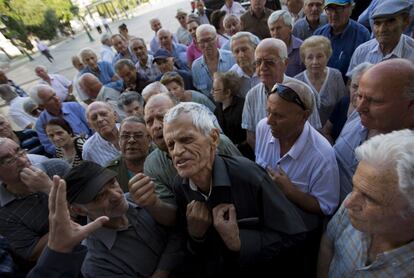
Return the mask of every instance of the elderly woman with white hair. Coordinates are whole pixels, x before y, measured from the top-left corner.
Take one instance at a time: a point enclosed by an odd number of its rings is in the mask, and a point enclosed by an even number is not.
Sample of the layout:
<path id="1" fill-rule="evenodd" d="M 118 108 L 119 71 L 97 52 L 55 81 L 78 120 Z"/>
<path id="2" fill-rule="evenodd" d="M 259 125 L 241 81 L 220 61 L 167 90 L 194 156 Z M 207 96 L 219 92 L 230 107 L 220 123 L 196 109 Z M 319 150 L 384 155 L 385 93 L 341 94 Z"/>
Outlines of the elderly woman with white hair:
<path id="1" fill-rule="evenodd" d="M 94 75 L 106 86 L 114 89 L 120 91 L 122 90 L 122 80 L 120 80 L 119 76 L 115 73 L 114 68 L 112 64 L 105 61 L 98 61 L 98 58 L 96 54 L 91 48 L 85 48 L 80 51 L 79 56 L 85 66 L 81 71 L 81 74 L 90 73 Z"/>
<path id="2" fill-rule="evenodd" d="M 269 16 L 268 21 L 268 27 L 272 38 L 280 39 L 286 44 L 288 52 L 288 64 L 285 74 L 290 77 L 293 77 L 304 70 L 305 68 L 300 58 L 300 47 L 303 41 L 293 35 L 292 36 L 293 22 L 292 17 L 288 11 L 284 10 L 279 10 L 274 12 Z"/>
<path id="3" fill-rule="evenodd" d="M 331 43 L 325 36 L 312 36 L 304 41 L 300 49 L 301 58 L 307 69 L 294 77 L 304 82 L 310 86 L 317 97 L 318 105 L 318 109 L 322 125 L 324 125 L 329 118 L 336 104 L 343 96 L 349 94 L 346 88 L 340 72 L 336 69 L 327 67 L 327 64 L 332 52 Z"/>
<path id="4" fill-rule="evenodd" d="M 368 62 L 364 62 L 355 67 L 351 72 L 350 76 L 351 80 L 349 87 L 349 95 L 347 94 L 341 98 L 339 102 L 335 106 L 329 118 L 323 127 L 322 132 L 325 137 L 332 143 L 336 141 L 346 122 L 352 118 L 358 115 L 358 113 L 354 112 L 357 105 L 357 93 L 360 79 L 363 73 L 374 65 Z"/>

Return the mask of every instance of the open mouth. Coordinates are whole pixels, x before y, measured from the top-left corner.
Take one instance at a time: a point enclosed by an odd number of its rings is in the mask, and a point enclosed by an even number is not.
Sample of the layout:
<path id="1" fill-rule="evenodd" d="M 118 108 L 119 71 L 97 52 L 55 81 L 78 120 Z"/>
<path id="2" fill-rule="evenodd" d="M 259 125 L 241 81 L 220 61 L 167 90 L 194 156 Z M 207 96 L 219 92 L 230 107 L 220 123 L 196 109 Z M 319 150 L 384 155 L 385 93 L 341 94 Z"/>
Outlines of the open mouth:
<path id="1" fill-rule="evenodd" d="M 191 160 L 189 159 L 180 159 L 176 160 L 176 166 L 180 168 L 185 167 L 189 164 Z"/>

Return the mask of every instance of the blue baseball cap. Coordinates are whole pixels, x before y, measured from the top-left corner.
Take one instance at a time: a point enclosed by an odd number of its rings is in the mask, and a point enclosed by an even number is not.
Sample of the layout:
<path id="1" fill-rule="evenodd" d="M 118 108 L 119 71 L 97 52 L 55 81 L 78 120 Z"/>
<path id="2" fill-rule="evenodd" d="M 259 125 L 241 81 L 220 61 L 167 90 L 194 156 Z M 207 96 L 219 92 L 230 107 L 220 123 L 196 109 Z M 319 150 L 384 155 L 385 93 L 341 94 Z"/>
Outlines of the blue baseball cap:
<path id="1" fill-rule="evenodd" d="M 173 57 L 171 53 L 168 50 L 160 48 L 160 49 L 157 50 L 154 55 L 154 63 L 155 61 L 155 60 L 160 59 L 165 59 L 171 57 Z"/>
<path id="2" fill-rule="evenodd" d="M 386 0 L 382 2 L 373 10 L 372 16 L 371 14 L 371 19 L 382 18 L 391 18 L 403 13 L 410 13 L 411 7 L 412 9 L 412 5 L 409 1 L 403 0 L 396 1 L 394 0 Z"/>
<path id="3" fill-rule="evenodd" d="M 353 0 L 326 0 L 324 6 L 327 7 L 329 5 L 339 5 L 344 6 L 350 4 L 354 3 L 353 2 Z"/>

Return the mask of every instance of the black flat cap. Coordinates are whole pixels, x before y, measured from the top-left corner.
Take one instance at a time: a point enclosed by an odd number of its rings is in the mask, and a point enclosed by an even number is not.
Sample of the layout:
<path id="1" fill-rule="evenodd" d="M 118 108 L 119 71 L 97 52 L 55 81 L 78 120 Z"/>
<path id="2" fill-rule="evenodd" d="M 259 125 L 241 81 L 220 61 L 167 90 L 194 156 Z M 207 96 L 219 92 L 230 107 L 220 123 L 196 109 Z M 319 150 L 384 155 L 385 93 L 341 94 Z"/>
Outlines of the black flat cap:
<path id="1" fill-rule="evenodd" d="M 117 176 L 117 173 L 111 170 L 105 168 L 96 163 L 88 161 L 84 161 L 79 165 L 73 168 L 64 176 L 67 186 L 67 199 L 69 203 L 87 204 L 93 201 L 97 194 L 101 191 L 105 184 L 113 178 Z"/>

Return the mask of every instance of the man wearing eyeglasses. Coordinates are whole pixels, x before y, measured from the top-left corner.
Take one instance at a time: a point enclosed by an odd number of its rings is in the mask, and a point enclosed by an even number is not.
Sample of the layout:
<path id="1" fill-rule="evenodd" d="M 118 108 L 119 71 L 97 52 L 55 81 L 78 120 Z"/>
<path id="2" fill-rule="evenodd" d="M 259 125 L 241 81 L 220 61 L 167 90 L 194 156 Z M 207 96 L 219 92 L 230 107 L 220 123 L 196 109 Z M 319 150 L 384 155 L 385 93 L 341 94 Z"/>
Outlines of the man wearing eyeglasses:
<path id="1" fill-rule="evenodd" d="M 242 128 L 247 130 L 247 141 L 251 148 L 255 149 L 255 138 L 256 126 L 259 121 L 266 117 L 266 102 L 269 93 L 275 84 L 288 82 L 294 80 L 294 79 L 287 76 L 285 74 L 288 62 L 288 57 L 286 44 L 282 40 L 271 38 L 261 40 L 255 51 L 255 60 L 256 72 L 260 78 L 261 82 L 255 86 L 247 93 L 242 116 Z M 312 126 L 317 129 L 322 128 L 316 106 L 316 100 L 312 103 L 314 104 L 313 112 L 310 113 L 309 121 Z M 306 85 L 304 86 L 313 94 L 311 89 Z M 294 81 L 302 83 L 301 81 L 296 80 Z"/>
<path id="2" fill-rule="evenodd" d="M 308 239 L 306 251 L 308 259 L 303 267 L 308 270 L 307 276 L 312 277 L 311 273 L 315 273 L 316 261 L 324 216 L 333 215 L 339 203 L 339 174 L 334 151 L 329 142 L 306 121 L 312 112 L 314 98 L 304 85 L 296 82 L 288 82 L 283 85 L 279 84 L 274 87 L 267 100 L 267 116 L 258 123 L 256 133 L 256 163 L 260 165 L 267 170 L 274 183 L 297 208 L 311 234 Z"/>
<path id="3" fill-rule="evenodd" d="M 353 0 L 327 0 L 325 3 L 325 11 L 328 17 L 328 24 L 325 25 L 317 29 L 314 33 L 314 35 L 322 35 L 330 39 L 332 47 L 332 54 L 327 66 L 329 66 L 340 70 L 345 81 L 347 80 L 346 73 L 353 53 L 359 45 L 369 40 L 370 36 L 369 31 L 362 25 L 350 18 L 354 4 Z"/>
<path id="4" fill-rule="evenodd" d="M 55 174 L 62 176 L 69 170 L 69 165 L 61 159 L 52 159 L 42 163 L 38 166 L 44 170 L 33 166 L 28 157 L 25 150 L 20 148 L 18 144 L 9 138 L 0 138 L 0 234 L 8 239 L 14 254 L 25 262 L 35 262 L 42 252 L 47 243 L 49 227 L 48 222 L 48 194 L 52 185 L 52 182 L 49 177 Z"/>
<path id="5" fill-rule="evenodd" d="M 144 119 L 142 117 L 132 116 L 124 119 L 120 126 L 119 144 L 121 152 L 120 156 L 108 163 L 107 168 L 117 173 L 117 179 L 119 184 L 124 192 L 129 192 L 128 183 L 131 178 L 137 174 L 143 172 L 144 162 L 147 156 L 152 149 L 151 138 L 146 128 Z"/>
<path id="6" fill-rule="evenodd" d="M 229 51 L 217 49 L 217 33 L 214 26 L 207 24 L 203 24 L 198 27 L 196 31 L 196 36 L 198 45 L 203 55 L 194 61 L 192 65 L 192 69 L 193 83 L 196 89 L 207 96 L 211 97 L 211 92 L 213 81 L 213 76 L 215 72 L 227 72 L 235 63 L 232 53 Z"/>

